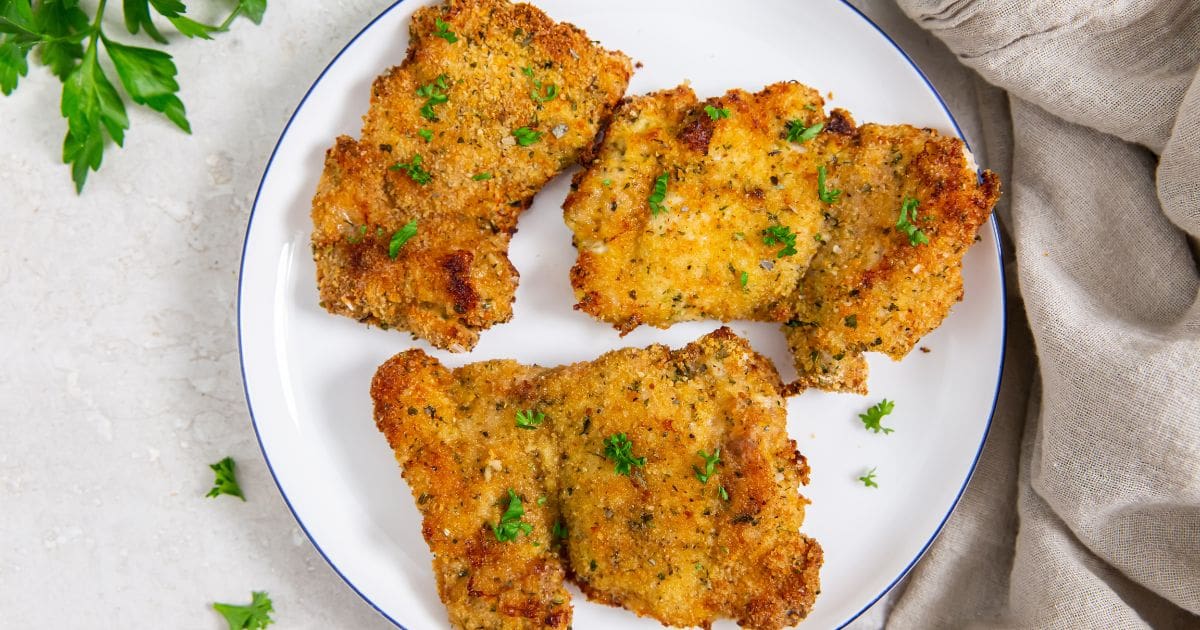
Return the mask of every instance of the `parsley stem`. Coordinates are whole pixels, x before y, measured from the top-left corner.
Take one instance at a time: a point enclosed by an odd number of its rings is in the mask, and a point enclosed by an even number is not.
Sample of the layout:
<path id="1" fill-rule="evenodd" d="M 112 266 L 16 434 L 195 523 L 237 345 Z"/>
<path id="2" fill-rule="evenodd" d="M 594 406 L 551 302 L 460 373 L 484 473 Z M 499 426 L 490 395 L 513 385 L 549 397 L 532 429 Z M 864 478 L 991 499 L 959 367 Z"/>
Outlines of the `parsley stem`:
<path id="1" fill-rule="evenodd" d="M 218 31 L 226 32 L 231 24 L 240 13 L 241 15 L 242 7 L 241 3 L 238 3 L 230 14 L 217 28 Z"/>

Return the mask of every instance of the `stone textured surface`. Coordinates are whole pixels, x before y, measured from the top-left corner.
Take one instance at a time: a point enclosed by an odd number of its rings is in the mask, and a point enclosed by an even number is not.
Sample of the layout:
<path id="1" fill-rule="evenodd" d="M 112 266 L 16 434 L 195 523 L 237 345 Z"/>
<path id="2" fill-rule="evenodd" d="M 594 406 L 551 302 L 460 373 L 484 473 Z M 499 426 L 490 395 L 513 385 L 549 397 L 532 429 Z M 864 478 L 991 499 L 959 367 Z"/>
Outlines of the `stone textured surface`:
<path id="1" fill-rule="evenodd" d="M 58 115 L 58 81 L 37 67 L 12 98 L 0 99 L 0 202 L 9 223 L 0 233 L 0 285 L 6 305 L 0 314 L 0 600 L 4 627 L 91 628 L 102 627 L 223 628 L 209 602 L 247 600 L 252 589 L 268 590 L 275 600 L 280 628 L 388 628 L 393 627 L 353 593 L 322 560 L 296 524 L 270 478 L 251 428 L 240 381 L 235 316 L 237 277 L 244 228 L 264 164 L 295 105 L 334 53 L 389 2 L 361 0 L 317 3 L 273 2 L 261 28 L 243 20 L 216 41 L 175 41 L 169 49 L 176 56 L 194 136 L 183 135 L 151 111 L 135 109 L 125 148 L 111 151 L 81 197 L 74 194 L 67 169 L 59 163 L 64 122 Z M 948 101 L 978 153 L 984 156 L 972 112 L 987 95 L 936 39 L 918 29 L 889 2 L 863 0 L 856 2 L 916 59 Z M 208 465 L 227 455 L 235 457 L 248 502 L 203 497 L 213 481 Z M 863 622 L 877 621 L 882 611 L 873 609 Z"/>

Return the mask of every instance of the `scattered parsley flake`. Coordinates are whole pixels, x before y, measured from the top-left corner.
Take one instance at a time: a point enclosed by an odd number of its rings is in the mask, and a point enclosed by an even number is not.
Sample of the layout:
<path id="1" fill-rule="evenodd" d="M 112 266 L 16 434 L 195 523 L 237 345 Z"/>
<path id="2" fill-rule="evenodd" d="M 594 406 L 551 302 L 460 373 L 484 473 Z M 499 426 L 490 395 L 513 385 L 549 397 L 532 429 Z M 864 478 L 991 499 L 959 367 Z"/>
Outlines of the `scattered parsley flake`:
<path id="1" fill-rule="evenodd" d="M 878 433 L 889 434 L 893 432 L 893 428 L 883 427 L 881 424 L 882 419 L 893 412 L 895 403 L 885 398 L 875 405 L 871 407 L 864 413 L 859 415 L 865 429 Z"/>
<path id="2" fill-rule="evenodd" d="M 706 484 L 709 478 L 715 473 L 715 469 L 720 460 L 720 449 L 718 446 L 710 456 L 703 450 L 698 451 L 696 454 L 704 460 L 704 467 L 703 471 L 698 467 L 693 464 L 693 469 L 696 477 L 702 484 Z"/>
<path id="3" fill-rule="evenodd" d="M 804 105 L 804 109 L 811 111 L 815 111 L 816 110 L 816 106 L 812 103 L 808 103 Z"/>
<path id="4" fill-rule="evenodd" d="M 777 254 L 777 258 L 793 255 L 797 253 L 796 246 L 796 234 L 792 232 L 790 227 L 783 225 L 775 225 L 763 230 L 763 243 L 769 245 L 781 244 L 785 246 Z"/>
<path id="5" fill-rule="evenodd" d="M 537 428 L 541 425 L 545 418 L 545 414 L 541 412 L 533 410 L 526 410 L 516 412 L 515 426 L 519 428 L 532 430 Z"/>
<path id="6" fill-rule="evenodd" d="M 669 173 L 663 173 L 655 179 L 651 194 L 649 195 L 648 200 L 652 215 L 656 215 L 669 209 L 663 205 L 667 192 L 669 177 Z"/>
<path id="7" fill-rule="evenodd" d="M 397 162 L 388 169 L 395 171 L 405 171 L 414 182 L 422 186 L 428 184 L 431 180 L 431 174 L 422 166 L 423 162 L 423 157 L 419 154 L 414 154 L 409 163 Z"/>
<path id="8" fill-rule="evenodd" d="M 228 624 L 230 630 L 262 630 L 275 621 L 269 616 L 273 609 L 273 604 L 267 593 L 259 591 L 253 591 L 251 604 L 245 606 L 222 603 L 214 603 L 213 608 L 223 616 Z"/>
<path id="9" fill-rule="evenodd" d="M 615 462 L 615 472 L 621 475 L 630 476 L 631 466 L 644 467 L 646 461 L 645 457 L 635 457 L 632 452 L 632 443 L 623 432 L 610 436 L 605 442 L 606 446 L 604 453 L 605 457 Z"/>
<path id="10" fill-rule="evenodd" d="M 489 172 L 481 172 L 471 177 L 475 181 L 484 181 L 492 179 L 493 175 Z"/>
<path id="11" fill-rule="evenodd" d="M 529 146 L 538 142 L 543 134 L 539 131 L 535 131 L 527 127 L 521 127 L 512 131 L 512 136 L 516 138 L 517 143 L 521 146 Z"/>
<path id="12" fill-rule="evenodd" d="M 568 538 L 568 531 L 565 525 L 560 521 L 556 521 L 552 527 L 552 535 L 559 538 L 564 539 Z"/>
<path id="13" fill-rule="evenodd" d="M 905 198 L 902 203 L 899 218 L 896 224 L 897 228 L 908 236 L 910 244 L 915 247 L 921 244 L 926 244 L 930 241 L 923 231 L 919 229 L 911 222 L 917 219 L 917 209 L 919 202 L 913 198 Z"/>
<path id="14" fill-rule="evenodd" d="M 723 500 L 728 502 L 730 499 L 729 495 L 725 487 L 722 484 L 718 489 L 718 496 Z"/>
<path id="15" fill-rule="evenodd" d="M 857 318 L 856 314 L 852 314 L 845 317 L 844 320 L 844 326 L 851 328 L 857 328 Z"/>
<path id="16" fill-rule="evenodd" d="M 347 236 L 347 239 L 350 244 L 357 244 L 361 242 L 364 238 L 369 228 L 364 224 L 359 226 L 357 232 L 352 236 Z"/>
<path id="17" fill-rule="evenodd" d="M 393 260 L 397 258 L 400 248 L 410 240 L 410 239 L 417 234 L 417 221 L 413 219 L 393 234 L 389 243 L 389 257 Z"/>
<path id="18" fill-rule="evenodd" d="M 224 494 L 237 497 L 245 501 L 245 498 L 236 477 L 234 460 L 230 457 L 226 457 L 220 461 L 209 466 L 215 473 L 214 487 L 207 493 L 207 497 L 214 498 Z"/>
<path id="19" fill-rule="evenodd" d="M 498 524 L 492 526 L 495 537 L 500 542 L 512 542 L 521 534 L 529 534 L 532 530 L 532 525 L 520 521 L 525 512 L 520 498 L 510 487 L 507 491 L 509 498 L 509 503 Z"/>
<path id="20" fill-rule="evenodd" d="M 825 185 L 826 179 L 826 167 L 822 165 L 818 167 L 818 195 L 821 201 L 830 204 L 836 203 L 842 191 L 838 189 L 826 189 Z"/>
<path id="21" fill-rule="evenodd" d="M 420 110 L 421 115 L 428 120 L 433 121 L 439 120 L 433 109 L 435 105 L 439 105 L 448 102 L 449 98 L 447 93 L 449 76 L 442 74 L 437 77 L 433 82 L 419 87 L 415 92 L 418 96 L 426 99 Z"/>
<path id="22" fill-rule="evenodd" d="M 606 178 L 601 181 L 602 185 L 606 187 L 611 186 L 612 181 L 608 178 Z"/>
<path id="23" fill-rule="evenodd" d="M 427 143 L 431 141 L 433 134 L 432 130 L 428 129 L 420 129 L 417 133 L 420 137 L 424 139 Z"/>
<path id="24" fill-rule="evenodd" d="M 536 501 L 537 505 L 541 506 L 546 504 L 547 499 L 545 496 L 540 496 Z"/>
<path id="25" fill-rule="evenodd" d="M 858 480 L 862 482 L 864 486 L 877 488 L 879 487 L 875 479 L 876 473 L 876 469 L 874 466 L 862 476 L 858 477 Z"/>
<path id="26" fill-rule="evenodd" d="M 705 105 L 704 110 L 711 120 L 717 120 L 730 117 L 730 110 L 727 108 L 718 108 L 711 105 Z"/>
<path id="27" fill-rule="evenodd" d="M 786 138 L 788 142 L 802 143 L 812 139 L 824 128 L 824 121 L 819 121 L 813 125 L 806 127 L 803 120 L 795 119 L 788 122 L 786 126 L 787 134 Z"/>
<path id="28" fill-rule="evenodd" d="M 449 24 L 439 18 L 435 18 L 436 31 L 434 32 L 434 36 L 442 38 L 452 44 L 458 42 L 458 37 L 454 32 L 449 30 Z"/>
<path id="29" fill-rule="evenodd" d="M 747 287 L 749 278 L 748 272 L 742 270 L 740 277 L 740 283 L 743 288 Z"/>

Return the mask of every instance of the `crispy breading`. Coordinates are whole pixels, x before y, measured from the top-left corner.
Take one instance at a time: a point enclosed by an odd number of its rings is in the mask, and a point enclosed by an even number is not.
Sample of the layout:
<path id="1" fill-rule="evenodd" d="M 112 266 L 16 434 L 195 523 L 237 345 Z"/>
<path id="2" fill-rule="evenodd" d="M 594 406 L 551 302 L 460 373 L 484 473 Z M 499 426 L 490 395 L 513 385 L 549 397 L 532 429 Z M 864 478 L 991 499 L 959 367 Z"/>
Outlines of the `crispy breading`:
<path id="1" fill-rule="evenodd" d="M 411 41 L 405 61 L 376 79 L 360 140 L 340 136 L 328 153 L 312 207 L 313 241 L 321 303 L 327 310 L 373 324 L 405 329 L 439 347 L 457 351 L 473 348 L 481 330 L 510 319 L 518 274 L 506 255 L 520 213 L 548 180 L 588 152 L 598 132 L 623 94 L 632 71 L 628 57 L 599 47 L 574 25 L 553 22 L 536 7 L 499 0 L 448 0 L 445 4 L 416 11 L 410 26 Z M 388 249 L 394 233 L 415 219 L 418 232 L 391 257 Z M 522 127 L 540 134 L 536 142 L 523 146 L 512 133 Z M 454 36 L 437 36 L 439 22 Z M 404 169 L 417 158 L 420 170 Z"/>
<path id="2" fill-rule="evenodd" d="M 781 628 L 805 618 L 819 590 L 820 545 L 800 532 L 806 501 L 796 490 L 808 481 L 808 466 L 787 433 L 783 386 L 772 364 L 725 327 L 675 352 L 662 345 L 610 352 L 593 361 L 553 369 L 525 368 L 508 361 L 490 361 L 449 371 L 419 351 L 404 352 L 381 366 L 372 387 L 377 423 L 391 442 L 426 520 L 423 529 L 435 556 L 440 592 L 457 627 L 499 627 L 518 618 L 489 612 L 497 596 L 465 585 L 472 577 L 502 570 L 528 595 L 524 605 L 539 615 L 570 608 L 552 605 L 561 596 L 554 580 L 532 581 L 531 574 L 560 576 L 540 563 L 555 556 L 545 549 L 558 542 L 570 576 L 590 598 L 679 626 L 706 626 L 726 616 L 749 628 Z M 498 543 L 489 528 L 503 509 L 496 499 L 513 486 L 530 509 L 531 498 L 543 493 L 548 499 L 530 519 L 529 542 Z M 606 447 L 620 433 L 631 443 L 631 457 L 642 458 L 623 476 Z M 543 424 L 532 431 L 515 428 L 516 409 L 544 413 Z M 710 474 L 700 451 L 720 455 Z M 554 522 L 565 525 L 565 539 L 554 535 Z M 485 549 L 490 555 L 469 555 L 473 549 Z"/>
<path id="3" fill-rule="evenodd" d="M 529 379 L 540 370 L 505 361 L 478 362 L 451 372 L 420 350 L 409 350 L 390 359 L 376 373 L 371 387 L 377 425 L 389 441 L 424 519 L 421 532 L 434 555 L 433 564 L 439 592 L 454 627 L 500 629 L 568 628 L 571 621 L 570 596 L 564 588 L 564 570 L 553 543 L 552 527 L 558 518 L 557 501 L 538 502 L 539 497 L 556 497 L 557 449 L 550 431 L 517 429 L 514 420 Z M 493 531 L 509 504 L 508 489 L 520 496 L 524 513 L 522 520 L 533 528 L 513 542 L 500 542 Z"/>
<path id="4" fill-rule="evenodd" d="M 812 89 L 794 82 L 773 84 L 752 95 L 738 89 L 700 102 L 687 86 L 631 99 L 620 106 L 594 161 L 576 176 L 563 212 L 579 254 L 571 275 L 579 308 L 626 333 L 642 323 L 665 328 L 676 322 L 702 318 L 783 321 L 800 377 L 791 390 L 809 387 L 866 393 L 866 362 L 861 353 L 873 349 L 901 359 L 923 335 L 939 325 L 962 293 L 961 259 L 999 196 L 999 179 L 987 170 L 979 177 L 968 165 L 962 140 L 906 125 L 857 127 L 847 112 L 837 109 L 826 115 L 822 98 Z M 915 245 L 896 223 L 907 199 L 918 202 L 912 223 L 929 241 Z M 655 214 L 650 200 L 655 180 L 668 172 L 666 210 Z M 785 225 L 795 242 L 788 252 L 778 233 Z M 795 137 L 820 123 L 807 140 Z"/>
<path id="5" fill-rule="evenodd" d="M 564 219 L 573 232 L 579 258 L 571 273 L 578 303 L 576 307 L 627 332 L 641 324 L 665 328 L 675 322 L 700 319 L 787 321 L 787 301 L 819 244 L 814 238 L 823 225 L 823 214 L 808 200 L 816 198 L 816 180 L 806 176 L 815 168 L 805 149 L 780 138 L 789 116 L 815 121 L 819 115 L 804 108 L 823 103 L 816 91 L 793 84 L 778 84 L 752 95 L 738 89 L 701 103 L 688 85 L 628 100 L 619 107 L 593 162 L 576 176 L 564 207 Z M 764 229 L 786 227 L 796 234 L 794 254 L 779 256 L 785 245 L 763 243 Z M 669 174 L 664 211 L 652 215 L 647 201 L 659 176 Z M 703 106 L 728 110 L 729 118 L 712 119 Z"/>

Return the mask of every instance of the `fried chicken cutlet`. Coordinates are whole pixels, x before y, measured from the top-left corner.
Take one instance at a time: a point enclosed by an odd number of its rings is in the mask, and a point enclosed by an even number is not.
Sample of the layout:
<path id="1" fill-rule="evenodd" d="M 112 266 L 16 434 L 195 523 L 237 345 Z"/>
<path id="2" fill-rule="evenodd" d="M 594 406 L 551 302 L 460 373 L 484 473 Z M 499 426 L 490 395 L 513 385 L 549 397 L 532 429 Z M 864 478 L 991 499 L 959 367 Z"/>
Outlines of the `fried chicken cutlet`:
<path id="1" fill-rule="evenodd" d="M 866 393 L 865 351 L 881 351 L 898 360 L 923 336 L 938 326 L 962 294 L 961 259 L 999 196 L 999 179 L 989 171 L 980 176 L 969 166 L 962 140 L 906 125 L 857 125 L 843 109 L 824 114 L 824 101 L 816 91 L 797 83 L 777 83 L 753 95 L 737 89 L 701 102 L 687 86 L 626 100 L 617 112 L 594 161 L 575 178 L 563 212 L 579 254 L 571 275 L 579 308 L 626 333 L 642 323 L 665 328 L 676 322 L 704 318 L 783 322 L 800 377 L 791 389 L 815 388 Z"/>
<path id="2" fill-rule="evenodd" d="M 724 327 L 675 352 L 662 345 L 610 352 L 593 361 L 552 369 L 524 368 L 508 361 L 491 361 L 448 371 L 418 350 L 398 355 L 380 367 L 372 387 L 377 423 L 395 450 L 425 519 L 423 531 L 434 553 L 440 592 L 457 627 L 531 627 L 549 611 L 568 615 L 553 621 L 569 624 L 569 607 L 560 605 L 561 575 L 543 567 L 542 560 L 561 557 L 567 575 L 591 598 L 678 626 L 708 626 L 718 618 L 730 617 L 749 628 L 778 628 L 795 624 L 807 615 L 819 590 L 820 545 L 800 532 L 806 501 L 796 490 L 808 481 L 808 466 L 787 434 L 783 386 L 772 364 Z M 502 543 L 494 530 L 510 486 L 523 499 L 530 530 Z M 493 595 L 465 583 L 477 575 L 492 576 L 498 564 L 521 589 L 523 603 L 497 607 Z M 475 535 L 473 544 L 449 543 Z M 555 576 L 537 583 L 530 575 Z"/>
<path id="3" fill-rule="evenodd" d="M 498 0 L 448 0 L 445 4 L 416 11 L 410 26 L 410 45 L 404 61 L 375 80 L 360 140 L 342 136 L 326 154 L 324 169 L 312 204 L 313 246 L 321 304 L 327 310 L 379 326 L 405 329 L 439 347 L 459 352 L 474 347 L 481 330 L 510 319 L 518 274 L 506 255 L 520 213 L 550 178 L 582 157 L 623 94 L 632 71 L 628 57 L 593 44 L 582 30 L 566 23 L 555 23 L 535 7 Z"/>

